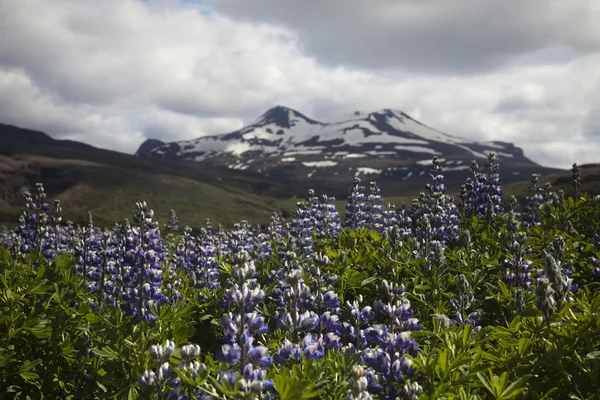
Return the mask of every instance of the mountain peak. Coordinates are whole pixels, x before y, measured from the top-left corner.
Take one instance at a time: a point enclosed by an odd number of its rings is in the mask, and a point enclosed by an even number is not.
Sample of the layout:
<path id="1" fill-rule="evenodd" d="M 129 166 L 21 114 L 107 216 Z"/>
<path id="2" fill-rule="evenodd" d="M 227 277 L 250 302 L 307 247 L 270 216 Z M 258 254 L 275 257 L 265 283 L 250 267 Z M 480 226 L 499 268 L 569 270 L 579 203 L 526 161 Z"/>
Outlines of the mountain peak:
<path id="1" fill-rule="evenodd" d="M 376 114 L 385 115 L 386 117 L 407 118 L 412 120 L 414 119 L 401 110 L 388 108 L 386 108 L 379 110 L 375 111 L 370 114 Z"/>
<path id="2" fill-rule="evenodd" d="M 258 125 L 274 124 L 283 128 L 291 128 L 294 124 L 294 119 L 300 119 L 311 124 L 319 124 L 319 122 L 313 120 L 293 109 L 280 105 L 271 108 L 260 116 L 256 123 Z"/>
<path id="3" fill-rule="evenodd" d="M 139 156 L 145 156 L 149 155 L 150 151 L 158 147 L 165 145 L 165 143 L 157 139 L 154 139 L 151 138 L 147 139 L 142 143 L 138 149 L 135 154 Z"/>

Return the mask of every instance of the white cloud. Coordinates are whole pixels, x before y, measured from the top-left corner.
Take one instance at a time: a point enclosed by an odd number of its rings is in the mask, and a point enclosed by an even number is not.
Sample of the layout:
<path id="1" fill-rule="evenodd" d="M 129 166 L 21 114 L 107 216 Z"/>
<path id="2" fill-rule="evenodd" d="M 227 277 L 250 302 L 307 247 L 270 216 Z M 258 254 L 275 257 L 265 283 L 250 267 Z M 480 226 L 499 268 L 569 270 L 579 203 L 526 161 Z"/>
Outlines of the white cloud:
<path id="1" fill-rule="evenodd" d="M 331 115 L 388 108 L 404 109 L 425 124 L 454 135 L 480 140 L 507 140 L 523 147 L 530 158 L 545 165 L 568 167 L 573 162 L 595 162 L 600 146 L 596 140 L 600 135 L 600 25 L 594 23 L 600 10 L 593 1 L 539 1 L 471 2 L 467 13 L 464 1 L 334 0 L 307 4 L 294 0 L 227 0 L 195 2 L 172 0 L 133 0 L 77 1 L 5 0 L 0 3 L 0 121 L 43 130 L 55 136 L 73 138 L 104 147 L 134 152 L 145 136 L 170 141 L 233 131 L 276 104 L 287 105 L 317 119 L 328 119 Z"/>
<path id="2" fill-rule="evenodd" d="M 113 149 L 134 149 L 144 139 L 142 133 L 131 126 L 129 122 L 121 117 L 113 115 L 105 115 L 91 108 L 84 106 L 75 107 L 62 103 L 52 94 L 39 89 L 33 83 L 25 74 L 19 71 L 0 68 L 0 94 L 7 94 L 0 97 L 0 120 L 1 122 L 43 131 L 58 138 L 77 140 L 101 147 Z"/>
<path id="3" fill-rule="evenodd" d="M 143 125 L 147 127 L 146 133 L 147 137 L 156 138 L 164 141 L 187 140 L 216 133 L 225 133 L 232 132 L 243 127 L 243 122 L 241 119 L 229 118 L 212 118 L 206 119 L 155 108 L 154 107 L 138 117 Z"/>

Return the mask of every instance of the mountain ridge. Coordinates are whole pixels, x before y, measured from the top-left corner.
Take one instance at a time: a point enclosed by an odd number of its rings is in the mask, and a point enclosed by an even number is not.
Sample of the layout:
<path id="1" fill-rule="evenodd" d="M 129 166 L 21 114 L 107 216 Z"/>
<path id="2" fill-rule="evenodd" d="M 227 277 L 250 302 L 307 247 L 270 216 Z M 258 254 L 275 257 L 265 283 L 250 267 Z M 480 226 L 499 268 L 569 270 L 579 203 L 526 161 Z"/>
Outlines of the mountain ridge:
<path id="1" fill-rule="evenodd" d="M 275 106 L 241 129 L 228 133 L 140 148 L 136 154 L 143 157 L 170 159 L 185 161 L 207 162 L 236 170 L 248 170 L 291 182 L 308 181 L 330 186 L 339 194 L 355 176 L 364 176 L 370 180 L 381 182 L 394 192 L 417 185 L 421 180 L 414 179 L 427 173 L 433 155 L 438 156 L 443 163 L 450 182 L 460 185 L 468 172 L 471 160 L 476 159 L 484 167 L 489 152 L 495 152 L 502 167 L 508 170 L 508 182 L 525 179 L 519 174 L 552 172 L 557 169 L 542 167 L 527 158 L 522 149 L 512 143 L 496 140 L 479 142 L 444 133 L 419 122 L 403 111 L 387 108 L 371 112 L 356 111 L 344 120 L 323 122 L 308 117 L 302 113 L 284 106 Z M 298 185 L 304 190 L 306 185 Z"/>
<path id="2" fill-rule="evenodd" d="M 216 155 L 217 150 L 238 155 L 254 149 L 229 147 L 224 149 L 215 148 L 222 143 L 236 139 L 254 145 L 275 145 L 282 150 L 287 145 L 298 147 L 312 143 L 323 145 L 342 146 L 343 142 L 354 144 L 379 143 L 372 137 L 376 136 L 382 142 L 394 142 L 394 144 L 417 145 L 430 143 L 458 145 L 478 158 L 486 158 L 482 152 L 471 148 L 472 146 L 483 147 L 490 147 L 490 151 L 507 149 L 511 153 L 505 153 L 504 157 L 508 154 L 524 157 L 524 152 L 512 143 L 497 140 L 480 142 L 466 139 L 439 131 L 418 121 L 402 111 L 388 108 L 366 113 L 356 111 L 353 117 L 336 121 L 323 122 L 310 118 L 295 110 L 284 106 L 275 106 L 264 113 L 250 124 L 236 131 L 215 135 L 208 135 L 189 140 L 164 143 L 149 138 L 137 151 L 136 155 L 149 156 L 173 155 L 173 151 L 177 151 L 177 158 L 198 161 Z M 207 151 L 196 149 L 199 142 L 205 145 L 212 141 L 213 146 L 204 146 Z M 358 130 L 362 132 L 364 138 L 357 137 Z M 156 143 L 153 147 L 147 145 L 152 141 Z M 502 158 L 502 152 L 495 151 Z M 355 134 L 351 139 L 349 133 Z M 298 127 L 298 123 L 306 125 Z M 320 136 L 326 136 L 323 141 Z M 260 127 L 263 131 L 257 132 Z"/>

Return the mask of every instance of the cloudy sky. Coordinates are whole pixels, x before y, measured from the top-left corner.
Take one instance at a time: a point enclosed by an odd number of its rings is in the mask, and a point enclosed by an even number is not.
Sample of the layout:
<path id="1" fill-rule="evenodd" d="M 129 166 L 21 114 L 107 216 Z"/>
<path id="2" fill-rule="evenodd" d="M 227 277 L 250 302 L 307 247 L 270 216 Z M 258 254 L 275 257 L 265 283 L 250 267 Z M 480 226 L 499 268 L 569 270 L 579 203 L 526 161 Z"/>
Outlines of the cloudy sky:
<path id="1" fill-rule="evenodd" d="M 506 140 L 525 148 L 526 155 L 543 165 L 568 168 L 572 162 L 600 162 L 600 0 L 172 0 L 0 0 L 0 122 L 42 130 L 57 138 L 68 138 L 131 153 L 148 137 L 169 141 L 234 131 L 278 103 L 295 109 L 321 121 L 343 113 L 391 108 L 403 110 L 425 124 L 445 132 L 475 140 Z"/>

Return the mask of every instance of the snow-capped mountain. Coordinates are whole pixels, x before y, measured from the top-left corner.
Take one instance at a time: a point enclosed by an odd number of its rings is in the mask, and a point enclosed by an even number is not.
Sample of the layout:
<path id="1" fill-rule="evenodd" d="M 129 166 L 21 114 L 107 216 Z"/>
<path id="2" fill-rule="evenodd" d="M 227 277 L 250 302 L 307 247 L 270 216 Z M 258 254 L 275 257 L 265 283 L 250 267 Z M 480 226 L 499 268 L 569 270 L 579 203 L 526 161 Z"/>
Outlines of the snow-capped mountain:
<path id="1" fill-rule="evenodd" d="M 528 177 L 521 174 L 546 170 L 526 158 L 522 150 L 510 143 L 496 141 L 488 142 L 476 142 L 443 133 L 420 123 L 401 111 L 388 109 L 367 113 L 357 112 L 341 121 L 333 122 L 319 122 L 289 108 L 278 106 L 267 111 L 251 124 L 233 133 L 202 137 L 192 140 L 162 144 L 158 141 L 146 142 L 139 149 L 137 155 L 141 156 L 176 159 L 188 161 L 203 161 L 225 165 L 232 169 L 247 170 L 285 179 L 320 181 L 332 184 L 332 180 L 345 182 L 346 186 L 353 176 L 359 175 L 369 180 L 389 180 L 409 182 L 429 171 L 433 155 L 441 159 L 447 179 L 455 176 L 461 182 L 468 172 L 471 160 L 476 159 L 481 167 L 485 167 L 485 160 L 489 152 L 496 152 L 502 168 L 510 176 L 503 175 L 506 181 L 522 180 Z"/>

